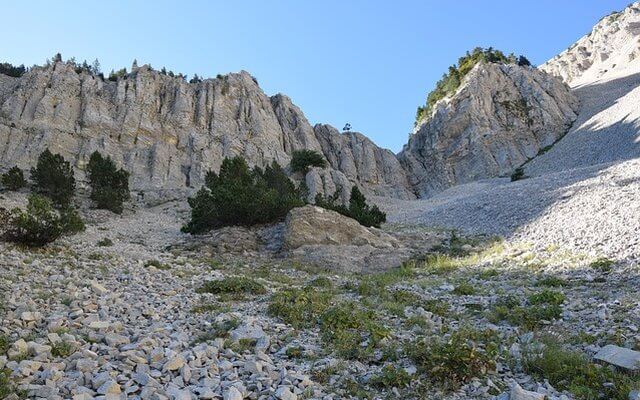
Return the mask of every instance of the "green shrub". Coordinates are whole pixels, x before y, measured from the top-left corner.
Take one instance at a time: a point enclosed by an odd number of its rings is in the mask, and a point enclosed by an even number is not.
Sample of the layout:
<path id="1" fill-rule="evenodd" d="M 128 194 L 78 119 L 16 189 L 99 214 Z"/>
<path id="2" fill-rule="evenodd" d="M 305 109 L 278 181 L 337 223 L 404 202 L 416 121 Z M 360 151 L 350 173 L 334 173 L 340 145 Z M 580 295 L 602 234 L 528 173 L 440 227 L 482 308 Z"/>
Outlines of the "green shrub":
<path id="1" fill-rule="evenodd" d="M 31 178 L 33 182 L 36 193 L 44 195 L 50 198 L 56 207 L 66 207 L 70 204 L 75 192 L 75 181 L 73 171 L 69 163 L 60 154 L 52 154 L 47 148 L 38 158 L 37 166 L 31 169 Z"/>
<path id="2" fill-rule="evenodd" d="M 311 287 L 307 287 L 302 289 L 292 288 L 279 292 L 272 296 L 268 308 L 269 314 L 281 318 L 286 323 L 298 329 L 311 327 L 316 325 L 320 316 L 330 307 L 333 296 L 329 292 L 317 290 Z"/>
<path id="3" fill-rule="evenodd" d="M 101 247 L 108 247 L 113 246 L 114 243 L 113 242 L 110 238 L 105 238 L 97 242 L 97 245 Z"/>
<path id="4" fill-rule="evenodd" d="M 6 173 L 2 174 L 1 181 L 2 185 L 7 189 L 11 191 L 15 191 L 20 189 L 27 185 L 25 181 L 23 171 L 16 167 L 13 167 L 6 172 Z"/>
<path id="5" fill-rule="evenodd" d="M 205 186 L 193 198 L 188 199 L 191 207 L 191 221 L 181 229 L 189 233 L 200 233 L 225 226 L 240 225 L 248 226 L 281 220 L 292 208 L 304 205 L 302 191 L 296 187 L 278 164 L 274 162 L 263 170 L 257 167 L 250 170 L 245 160 L 240 157 L 236 157 L 232 159 L 225 158 L 222 164 L 219 175 L 212 172 L 207 173 Z"/>
<path id="6" fill-rule="evenodd" d="M 521 326 L 528 330 L 533 330 L 539 327 L 542 321 L 550 321 L 561 318 L 562 310 L 560 305 L 555 303 L 561 299 L 554 294 L 539 294 L 529 297 L 537 304 L 522 305 L 520 300 L 513 296 L 506 296 L 499 299 L 494 306 L 491 312 L 487 317 L 490 322 L 496 323 L 500 321 L 507 321 L 510 325 Z M 564 295 L 560 294 L 564 301 Z"/>
<path id="7" fill-rule="evenodd" d="M 563 293 L 547 289 L 545 289 L 538 293 L 530 295 L 528 299 L 529 303 L 533 305 L 544 304 L 550 304 L 559 305 L 563 303 L 566 299 Z"/>
<path id="8" fill-rule="evenodd" d="M 145 267 L 154 267 L 160 270 L 166 270 L 170 269 L 170 266 L 163 263 L 156 259 L 149 259 L 151 260 L 147 260 L 144 264 Z"/>
<path id="9" fill-rule="evenodd" d="M 46 197 L 34 194 L 29 196 L 26 210 L 14 209 L 9 213 L 4 215 L 2 219 L 2 237 L 6 240 L 31 246 L 41 246 L 54 241 L 63 234 L 63 226 L 60 217 L 52 205 L 51 201 Z"/>
<path id="10" fill-rule="evenodd" d="M 614 371 L 608 367 L 592 363 L 584 354 L 564 349 L 554 340 L 544 340 L 544 347 L 540 350 L 529 350 L 524 352 L 522 364 L 525 371 L 541 380 L 546 380 L 558 390 L 571 392 L 578 399 L 588 400 L 595 399 L 627 400 L 631 390 L 640 388 L 638 377 L 630 377 Z"/>
<path id="11" fill-rule="evenodd" d="M 454 390 L 475 378 L 480 378 L 495 369 L 496 363 L 495 358 L 498 352 L 498 339 L 492 331 L 476 331 L 468 329 L 461 329 L 451 334 L 448 338 L 436 340 L 421 339 L 409 346 L 408 354 L 420 371 L 424 373 L 434 382 L 449 390 Z"/>
<path id="12" fill-rule="evenodd" d="M 461 283 L 454 288 L 453 293 L 457 295 L 464 296 L 475 295 L 476 291 L 474 286 L 468 283 Z"/>
<path id="13" fill-rule="evenodd" d="M 122 169 L 118 169 L 110 157 L 103 158 L 99 152 L 96 151 L 91 154 L 88 166 L 88 176 L 90 185 L 92 190 L 90 197 L 96 204 L 97 209 L 106 209 L 118 214 L 122 213 L 123 209 L 123 202 L 129 200 L 130 196 L 128 178 L 129 180 L 129 173 Z"/>
<path id="14" fill-rule="evenodd" d="M 362 309 L 354 302 L 343 302 L 328 309 L 320 318 L 320 329 L 321 337 L 326 346 L 340 356 L 349 359 L 363 359 L 369 356 L 381 340 L 389 336 L 389 331 L 376 317 L 375 311 Z"/>
<path id="15" fill-rule="evenodd" d="M 291 168 L 292 172 L 300 172 L 306 175 L 310 168 L 311 167 L 315 167 L 324 168 L 327 164 L 323 156 L 319 152 L 312 150 L 305 149 L 303 150 L 297 150 L 292 153 Z"/>
<path id="16" fill-rule="evenodd" d="M 364 226 L 371 227 L 375 227 L 379 228 L 382 223 L 386 222 L 386 213 L 382 212 L 376 205 L 370 206 L 366 203 L 366 198 L 357 187 L 353 185 L 350 196 L 349 207 L 339 204 L 339 192 L 334 193 L 331 197 L 324 197 L 320 194 L 316 195 L 315 202 L 317 206 L 332 210 L 346 216 L 354 219 Z"/>
<path id="17" fill-rule="evenodd" d="M 60 211 L 60 221 L 62 226 L 62 230 L 64 234 L 74 234 L 85 231 L 86 228 L 84 222 L 79 214 L 76 209 L 71 207 L 67 207 Z"/>
<path id="18" fill-rule="evenodd" d="M 411 377 L 405 369 L 400 367 L 396 367 L 390 364 L 387 364 L 381 369 L 380 373 L 372 377 L 370 381 L 372 386 L 383 389 L 402 388 L 409 385 L 411 381 Z"/>
<path id="19" fill-rule="evenodd" d="M 525 178 L 524 168 L 520 167 L 519 167 L 514 170 L 515 171 L 511 174 L 510 178 L 512 182 L 515 181 L 521 180 Z"/>
<path id="20" fill-rule="evenodd" d="M 538 286 L 557 287 L 567 286 L 567 282 L 563 279 L 555 276 L 544 276 L 536 282 L 537 287 Z"/>
<path id="21" fill-rule="evenodd" d="M 607 272 L 611 271 L 611 267 L 615 262 L 612 260 L 605 257 L 602 257 L 595 260 L 589 264 L 589 267 L 598 271 L 603 272 Z"/>
<path id="22" fill-rule="evenodd" d="M 221 280 L 208 281 L 203 284 L 200 288 L 196 290 L 199 293 L 226 294 L 248 294 L 257 295 L 264 294 L 267 292 L 265 287 L 258 282 L 252 279 L 244 277 L 229 277 Z"/>

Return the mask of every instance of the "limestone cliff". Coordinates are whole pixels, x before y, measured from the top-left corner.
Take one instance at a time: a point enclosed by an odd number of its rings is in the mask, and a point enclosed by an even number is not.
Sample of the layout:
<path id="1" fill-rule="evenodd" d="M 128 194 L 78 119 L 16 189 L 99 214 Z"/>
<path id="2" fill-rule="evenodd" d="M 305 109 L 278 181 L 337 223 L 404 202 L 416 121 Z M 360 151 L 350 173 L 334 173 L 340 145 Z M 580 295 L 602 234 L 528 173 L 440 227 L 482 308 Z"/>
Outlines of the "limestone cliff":
<path id="1" fill-rule="evenodd" d="M 587 35 L 581 38 L 567 49 L 541 66 L 540 69 L 560 77 L 573 87 L 618 75 L 629 75 L 624 69 L 634 68 L 634 72 L 638 70 L 640 57 L 640 2 L 634 2 L 620 12 L 614 12 L 602 18 Z"/>
<path id="2" fill-rule="evenodd" d="M 509 64 L 479 62 L 467 75 L 455 94 L 436 103 L 431 115 L 416 127 L 407 144 L 398 156 L 407 173 L 409 183 L 420 197 L 426 197 L 455 185 L 480 179 L 505 175 L 528 160 L 534 157 L 544 148 L 554 143 L 568 130 L 576 116 L 578 102 L 567 86 L 559 79 L 533 68 Z"/>
<path id="3" fill-rule="evenodd" d="M 321 176 L 329 182 L 321 187 L 331 189 L 358 184 L 368 193 L 386 194 L 390 191 L 412 196 L 405 186 L 404 171 L 398 167 L 390 169 L 374 157 L 384 153 L 387 160 L 391 155 L 367 141 L 366 150 L 347 153 L 331 153 L 342 148 L 331 143 L 342 143 L 341 134 L 327 135 L 316 132 L 299 109 L 284 95 L 268 97 L 248 73 L 242 72 L 194 83 L 159 73 L 146 66 L 134 69 L 130 74 L 114 82 L 86 72 L 77 73 L 71 63 L 58 62 L 42 67 L 35 67 L 18 79 L 0 74 L 0 169 L 16 165 L 26 170 L 33 165 L 39 153 L 48 147 L 54 152 L 60 153 L 76 167 L 78 177 L 82 181 L 89 155 L 95 150 L 108 154 L 120 165 L 131 172 L 131 186 L 134 191 L 161 198 L 182 196 L 201 186 L 207 169 L 217 170 L 224 157 L 242 155 L 253 165 L 264 165 L 274 160 L 284 166 L 288 166 L 293 150 L 306 148 L 322 151 L 332 167 L 324 171 L 315 171 L 313 176 Z M 373 157 L 369 161 L 358 157 Z M 359 181 L 359 176 L 371 178 Z"/>

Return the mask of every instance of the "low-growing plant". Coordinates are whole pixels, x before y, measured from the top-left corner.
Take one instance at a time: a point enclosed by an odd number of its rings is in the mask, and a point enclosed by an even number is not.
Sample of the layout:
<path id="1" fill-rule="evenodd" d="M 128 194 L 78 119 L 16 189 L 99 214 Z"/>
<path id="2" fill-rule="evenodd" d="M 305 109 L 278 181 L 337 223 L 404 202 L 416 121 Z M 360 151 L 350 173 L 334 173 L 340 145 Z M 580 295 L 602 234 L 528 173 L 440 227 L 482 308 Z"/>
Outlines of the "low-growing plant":
<path id="1" fill-rule="evenodd" d="M 530 295 L 528 299 L 529 303 L 533 305 L 544 304 L 560 305 L 564 302 L 566 298 L 563 293 L 547 289 L 542 290 L 544 291 Z"/>
<path id="2" fill-rule="evenodd" d="M 320 329 L 321 337 L 326 346 L 340 356 L 349 359 L 363 359 L 369 356 L 381 340 L 389 336 L 390 332 L 377 318 L 375 312 L 363 309 L 353 302 L 342 302 L 328 309 L 320 318 Z"/>
<path id="3" fill-rule="evenodd" d="M 15 191 L 25 187 L 27 183 L 24 177 L 23 171 L 17 167 L 13 167 L 1 176 L 1 182 L 4 188 L 11 191 Z"/>
<path id="4" fill-rule="evenodd" d="M 567 282 L 563 279 L 555 276 L 545 276 L 541 278 L 536 282 L 537 287 L 538 286 L 557 287 L 560 287 L 567 286 Z"/>
<path id="5" fill-rule="evenodd" d="M 317 167 L 322 168 L 326 167 L 326 161 L 322 155 L 318 152 L 314 150 L 305 149 L 293 151 L 292 156 L 291 164 L 290 164 L 292 172 L 298 172 L 302 173 L 306 175 L 311 167 Z"/>
<path id="6" fill-rule="evenodd" d="M 108 247 L 113 246 L 114 243 L 113 242 L 110 238 L 104 238 L 97 242 L 97 245 L 100 247 Z"/>
<path id="7" fill-rule="evenodd" d="M 144 264 L 145 267 L 155 267 L 156 269 L 163 270 L 169 270 L 170 266 L 159 261 L 160 260 L 154 259 L 149 259 L 151 260 L 147 260 Z"/>
<path id="8" fill-rule="evenodd" d="M 464 296 L 473 295 L 477 292 L 474 286 L 468 283 L 462 283 L 454 287 L 454 289 L 452 293 L 457 295 Z"/>
<path id="9" fill-rule="evenodd" d="M 557 389 L 570 391 L 577 399 L 591 400 L 596 399 L 627 400 L 631 390 L 640 388 L 640 382 L 637 377 L 632 377 L 615 371 L 606 366 L 597 365 L 589 360 L 584 354 L 562 348 L 555 340 L 543 340 L 543 348 L 531 348 L 523 353 L 522 364 L 525 372 L 533 375 L 541 380 L 546 380 Z"/>
<path id="10" fill-rule="evenodd" d="M 72 343 L 64 341 L 59 341 L 61 342 L 54 343 L 51 348 L 51 355 L 55 357 L 60 357 L 65 358 L 70 356 L 76 351 L 76 347 Z"/>
<path id="11" fill-rule="evenodd" d="M 598 271 L 603 272 L 607 272 L 611 271 L 612 267 L 612 266 L 615 262 L 612 260 L 605 257 L 601 257 L 593 261 L 589 264 L 589 267 Z"/>
<path id="12" fill-rule="evenodd" d="M 315 326 L 319 321 L 320 316 L 331 306 L 333 296 L 330 292 L 318 290 L 312 287 L 306 287 L 302 289 L 292 288 L 277 293 L 272 296 L 267 311 L 272 315 L 283 319 L 285 323 L 289 324 L 295 328 L 302 328 Z"/>
<path id="13" fill-rule="evenodd" d="M 410 345 L 408 349 L 408 355 L 422 372 L 435 383 L 449 390 L 454 390 L 475 378 L 479 378 L 494 370 L 496 366 L 496 358 L 498 351 L 498 339 L 493 331 L 477 331 L 466 328 L 462 328 L 443 339 L 421 339 Z"/>
<path id="14" fill-rule="evenodd" d="M 554 304 L 553 301 L 557 301 L 559 298 L 552 295 L 544 295 L 539 298 L 551 300 L 552 304 L 546 303 L 531 305 L 532 304 L 523 305 L 519 299 L 513 296 L 506 296 L 499 299 L 487 317 L 490 322 L 496 323 L 500 321 L 507 321 L 510 325 L 521 326 L 528 330 L 533 330 L 539 327 L 543 321 L 550 321 L 561 318 L 562 310 L 560 304 Z"/>
<path id="15" fill-rule="evenodd" d="M 410 374 L 403 368 L 395 366 L 391 364 L 387 364 L 382 368 L 380 372 L 372 377 L 370 381 L 371 385 L 378 388 L 383 389 L 402 388 L 408 386 L 412 379 Z"/>
<path id="16" fill-rule="evenodd" d="M 291 346 L 286 349 L 285 354 L 290 358 L 301 358 L 303 355 L 303 348 L 300 346 Z"/>
<path id="17" fill-rule="evenodd" d="M 237 295 L 249 294 L 252 295 L 259 295 L 267 293 L 266 288 L 260 283 L 252 279 L 244 277 L 229 277 L 221 280 L 206 281 L 201 287 L 196 290 L 197 293 L 203 293 Z"/>

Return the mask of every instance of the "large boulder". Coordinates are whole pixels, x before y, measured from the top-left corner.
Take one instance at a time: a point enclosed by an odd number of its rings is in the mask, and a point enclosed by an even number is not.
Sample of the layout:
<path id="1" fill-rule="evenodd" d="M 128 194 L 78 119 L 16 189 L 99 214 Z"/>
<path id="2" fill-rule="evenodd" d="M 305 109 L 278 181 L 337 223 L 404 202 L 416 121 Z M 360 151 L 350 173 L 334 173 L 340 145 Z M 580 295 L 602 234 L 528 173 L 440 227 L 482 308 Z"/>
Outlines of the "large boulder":
<path id="1" fill-rule="evenodd" d="M 441 243 L 442 238 L 431 232 L 423 232 L 419 240 L 415 240 L 415 233 L 407 235 L 402 232 L 394 232 L 393 235 L 380 229 L 364 227 L 354 220 L 336 212 L 310 205 L 292 210 L 286 218 L 281 249 L 289 256 L 301 262 L 311 264 L 324 269 L 343 272 L 373 272 L 393 269 L 412 257 L 430 250 L 436 245 Z"/>
<path id="2" fill-rule="evenodd" d="M 377 229 L 364 227 L 355 220 L 330 210 L 311 205 L 291 210 L 287 217 L 285 225 L 284 248 L 288 250 L 295 249 L 307 245 L 342 245 L 369 246 L 377 248 L 387 248 L 398 247 L 398 241 L 389 235 Z"/>

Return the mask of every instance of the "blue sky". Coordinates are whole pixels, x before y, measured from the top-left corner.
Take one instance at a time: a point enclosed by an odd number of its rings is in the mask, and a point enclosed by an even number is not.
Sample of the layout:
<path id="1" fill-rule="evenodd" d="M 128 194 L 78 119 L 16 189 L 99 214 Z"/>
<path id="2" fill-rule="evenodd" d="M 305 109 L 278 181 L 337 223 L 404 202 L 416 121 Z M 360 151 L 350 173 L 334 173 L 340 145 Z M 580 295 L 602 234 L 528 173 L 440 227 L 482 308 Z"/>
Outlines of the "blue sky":
<path id="1" fill-rule="evenodd" d="M 47 1 L 11 2 L 2 6 L 3 22 L 0 26 L 0 61 L 29 65 L 40 64 L 59 51 L 65 59 L 73 56 L 78 60 L 99 58 L 103 71 L 130 66 L 133 59 L 190 75 L 197 74 L 208 77 L 244 69 L 253 74 L 267 94 L 285 93 L 301 108 L 311 123 L 329 123 L 340 129 L 347 122 L 382 146 L 399 152 L 412 128 L 415 112 L 447 67 L 466 51 L 478 45 L 526 55 L 536 66 L 554 56 L 590 30 L 598 19 L 612 11 L 623 9 L 630 0 L 449 1 L 355 1 L 312 0 L 282 1 L 168 1 L 115 1 L 105 2 Z"/>

